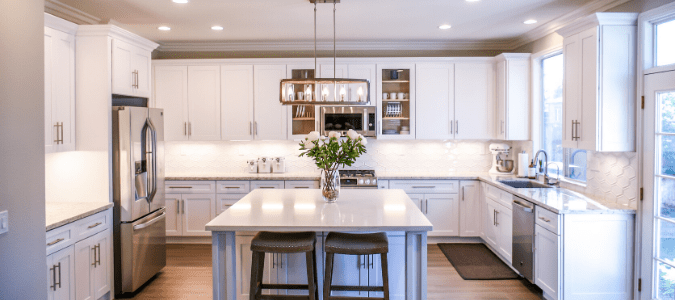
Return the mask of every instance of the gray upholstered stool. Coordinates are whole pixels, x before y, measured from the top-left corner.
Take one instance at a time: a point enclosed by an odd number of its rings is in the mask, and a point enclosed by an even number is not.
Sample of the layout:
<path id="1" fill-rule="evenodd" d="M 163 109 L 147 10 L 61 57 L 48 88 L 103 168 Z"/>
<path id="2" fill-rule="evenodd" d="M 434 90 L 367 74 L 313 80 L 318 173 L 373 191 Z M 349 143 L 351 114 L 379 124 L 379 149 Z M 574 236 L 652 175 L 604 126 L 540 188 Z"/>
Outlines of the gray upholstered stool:
<path id="1" fill-rule="evenodd" d="M 316 252 L 315 248 L 316 236 L 315 232 L 268 232 L 260 231 L 253 239 L 251 243 L 252 257 L 250 292 L 250 300 L 269 299 L 300 299 L 319 300 L 318 294 L 316 271 Z M 306 253 L 307 271 L 308 285 L 290 284 L 262 284 L 265 253 L 302 253 Z M 309 294 L 307 297 L 299 296 L 261 295 L 263 289 L 283 289 L 308 290 Z"/>
<path id="2" fill-rule="evenodd" d="M 388 271 L 387 257 L 388 249 L 388 240 L 385 233 L 360 234 L 354 234 L 330 232 L 326 238 L 324 245 L 324 250 L 326 253 L 326 259 L 323 300 L 370 299 L 380 299 L 389 300 Z M 334 254 L 351 255 L 365 255 L 380 254 L 382 267 L 382 276 L 383 286 L 379 287 L 363 286 L 332 286 L 332 275 L 334 259 Z M 385 296 L 382 298 L 342 297 L 331 296 L 332 290 L 339 291 L 382 291 Z"/>

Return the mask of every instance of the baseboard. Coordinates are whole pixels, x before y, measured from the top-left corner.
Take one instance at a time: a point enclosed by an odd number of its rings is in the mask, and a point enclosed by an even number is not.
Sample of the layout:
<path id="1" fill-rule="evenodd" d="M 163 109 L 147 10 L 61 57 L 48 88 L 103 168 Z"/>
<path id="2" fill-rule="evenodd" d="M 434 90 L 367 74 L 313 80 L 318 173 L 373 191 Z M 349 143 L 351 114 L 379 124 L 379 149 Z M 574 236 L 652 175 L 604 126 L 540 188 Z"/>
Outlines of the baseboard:
<path id="1" fill-rule="evenodd" d="M 167 236 L 166 239 L 166 243 L 169 244 L 211 244 L 212 240 L 211 236 L 197 237 L 185 237 L 171 236 Z"/>

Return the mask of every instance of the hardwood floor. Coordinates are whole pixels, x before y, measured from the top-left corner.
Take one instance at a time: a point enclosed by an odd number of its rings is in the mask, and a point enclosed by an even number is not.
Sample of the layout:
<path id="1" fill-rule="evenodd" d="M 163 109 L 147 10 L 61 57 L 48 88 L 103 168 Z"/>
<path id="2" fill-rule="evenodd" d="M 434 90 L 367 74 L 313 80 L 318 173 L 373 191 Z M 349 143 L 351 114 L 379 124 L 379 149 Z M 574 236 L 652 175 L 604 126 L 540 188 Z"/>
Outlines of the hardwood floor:
<path id="1" fill-rule="evenodd" d="M 168 300 L 191 299 L 212 299 L 211 245 L 167 245 L 167 267 L 153 279 L 136 293 L 132 299 L 138 300 L 145 299 L 164 299 Z M 540 289 L 524 280 L 467 281 L 462 279 L 437 246 L 429 244 L 428 251 L 428 300 L 432 299 L 515 300 L 542 299 Z"/>

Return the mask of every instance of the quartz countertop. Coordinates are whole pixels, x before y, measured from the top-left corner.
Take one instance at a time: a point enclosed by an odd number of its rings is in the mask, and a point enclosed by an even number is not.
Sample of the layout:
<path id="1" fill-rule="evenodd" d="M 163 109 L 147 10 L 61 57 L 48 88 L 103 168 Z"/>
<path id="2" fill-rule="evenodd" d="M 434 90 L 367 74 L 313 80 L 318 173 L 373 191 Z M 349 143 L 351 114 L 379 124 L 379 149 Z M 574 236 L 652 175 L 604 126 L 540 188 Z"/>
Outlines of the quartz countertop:
<path id="1" fill-rule="evenodd" d="M 338 201 L 331 203 L 324 202 L 319 189 L 303 190 L 265 190 L 257 189 L 250 193 L 206 225 L 206 230 L 213 231 L 258 231 L 262 230 L 281 231 L 348 231 L 353 232 L 376 231 L 432 231 L 432 225 L 403 190 L 380 190 L 374 189 L 352 190 L 345 189 L 341 191 Z"/>
<path id="2" fill-rule="evenodd" d="M 107 202 L 45 202 L 46 222 L 46 231 L 49 231 L 55 228 L 68 224 L 113 207 L 113 203 Z"/>
<path id="3" fill-rule="evenodd" d="M 292 172 L 290 173 L 229 173 L 207 174 L 168 174 L 165 176 L 165 180 L 170 181 L 183 181 L 204 180 L 208 181 L 231 180 L 320 180 L 320 174 L 316 173 L 306 173 Z"/>

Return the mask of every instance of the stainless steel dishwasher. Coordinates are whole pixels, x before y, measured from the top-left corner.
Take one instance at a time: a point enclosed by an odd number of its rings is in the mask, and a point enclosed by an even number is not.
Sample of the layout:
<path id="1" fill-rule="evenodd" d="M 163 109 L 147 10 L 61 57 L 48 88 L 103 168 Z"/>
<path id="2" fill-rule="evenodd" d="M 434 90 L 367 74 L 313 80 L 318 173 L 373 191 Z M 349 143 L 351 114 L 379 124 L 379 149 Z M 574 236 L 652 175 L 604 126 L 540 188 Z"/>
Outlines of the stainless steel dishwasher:
<path id="1" fill-rule="evenodd" d="M 513 219 L 512 226 L 513 230 L 512 239 L 512 265 L 520 274 L 531 282 L 534 282 L 534 266 L 533 261 L 534 259 L 533 252 L 535 217 L 534 212 L 535 204 L 513 195 Z"/>

